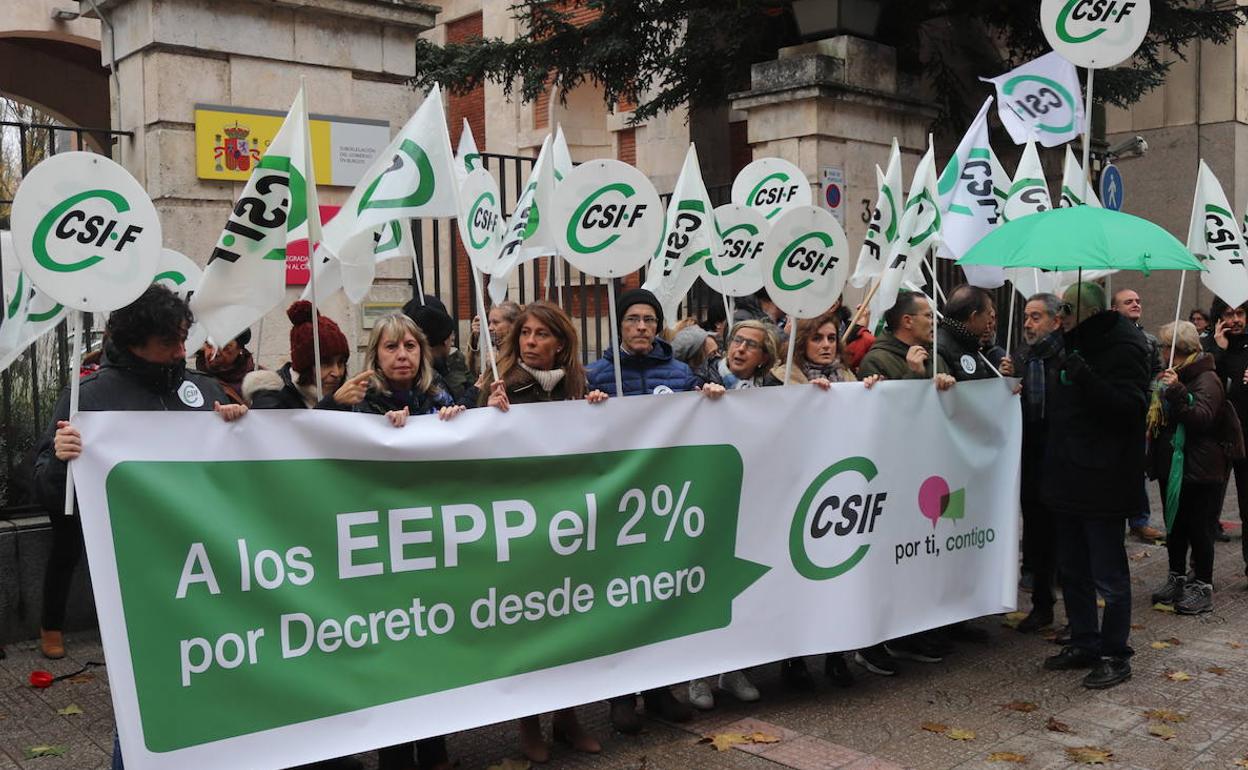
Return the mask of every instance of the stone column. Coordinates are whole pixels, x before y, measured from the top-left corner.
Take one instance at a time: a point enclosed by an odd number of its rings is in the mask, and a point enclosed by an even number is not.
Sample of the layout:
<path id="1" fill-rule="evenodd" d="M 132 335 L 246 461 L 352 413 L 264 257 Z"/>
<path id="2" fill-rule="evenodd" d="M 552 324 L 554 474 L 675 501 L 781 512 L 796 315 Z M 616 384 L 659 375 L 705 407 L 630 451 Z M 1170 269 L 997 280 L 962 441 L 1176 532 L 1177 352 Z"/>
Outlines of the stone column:
<path id="1" fill-rule="evenodd" d="M 902 152 L 906 183 L 928 143 L 928 130 L 937 113 L 934 106 L 913 95 L 921 92 L 920 86 L 898 72 L 894 48 L 851 36 L 841 36 L 780 50 L 777 59 L 752 66 L 751 90 L 732 95 L 732 108 L 748 114 L 748 139 L 755 158 L 778 157 L 791 161 L 805 172 L 818 202 L 821 168 L 834 167 L 843 170 L 846 189 L 845 227 L 854 259 L 862 241 L 877 192 L 875 166 L 886 167 L 892 140 L 896 136 Z M 852 288 L 847 291 L 856 295 L 863 293 Z"/>
<path id="2" fill-rule="evenodd" d="M 286 111 L 304 78 L 309 112 L 389 121 L 393 134 L 419 105 L 422 96 L 404 83 L 415 71 L 415 39 L 434 24 L 435 7 L 402 0 L 94 0 L 103 21 L 101 55 L 104 66 L 116 68 L 117 77 L 111 79 L 112 127 L 134 132 L 134 139 L 120 142 L 115 156 L 146 188 L 161 216 L 165 244 L 204 265 L 243 183 L 198 179 L 195 165 L 194 108 L 197 102 Z M 282 306 L 267 318 L 260 346 L 265 365 L 275 365 L 287 356 L 289 329 Z M 399 301 L 409 296 L 410 265 L 386 263 L 380 271 L 373 298 Z M 355 310 L 342 301 L 324 308 L 356 342 L 364 338 Z M 343 203 L 351 188 L 321 186 L 318 191 L 322 205 Z M 79 3 L 84 15 L 93 13 L 89 2 Z M 298 296 L 298 289 L 288 289 L 287 304 Z"/>

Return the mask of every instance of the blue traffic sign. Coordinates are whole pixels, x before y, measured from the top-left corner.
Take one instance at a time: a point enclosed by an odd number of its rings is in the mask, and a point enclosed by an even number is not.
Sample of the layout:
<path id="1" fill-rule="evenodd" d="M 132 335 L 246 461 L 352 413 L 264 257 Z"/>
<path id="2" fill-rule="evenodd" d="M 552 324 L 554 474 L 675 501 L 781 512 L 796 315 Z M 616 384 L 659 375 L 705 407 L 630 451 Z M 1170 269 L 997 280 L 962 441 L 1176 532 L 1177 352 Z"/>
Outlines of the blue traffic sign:
<path id="1" fill-rule="evenodd" d="M 1122 175 L 1116 166 L 1111 163 L 1105 166 L 1100 176 L 1100 193 L 1101 201 L 1104 207 L 1116 211 L 1121 210 L 1124 197 L 1124 187 Z"/>

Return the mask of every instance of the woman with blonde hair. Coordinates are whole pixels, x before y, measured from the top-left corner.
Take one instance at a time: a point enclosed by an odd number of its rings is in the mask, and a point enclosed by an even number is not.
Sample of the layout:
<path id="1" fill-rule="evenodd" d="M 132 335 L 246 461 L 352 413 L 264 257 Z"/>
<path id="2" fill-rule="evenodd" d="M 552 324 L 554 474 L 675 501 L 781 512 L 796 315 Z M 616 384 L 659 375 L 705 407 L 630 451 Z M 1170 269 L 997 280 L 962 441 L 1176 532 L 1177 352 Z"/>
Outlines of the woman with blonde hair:
<path id="1" fill-rule="evenodd" d="M 346 380 L 334 394 L 323 399 L 319 407 L 383 415 L 396 427 L 403 427 L 410 415 L 438 414 L 441 419 L 447 420 L 462 412 L 466 407 L 456 405 L 446 385 L 434 369 L 429 344 L 422 330 L 406 315 L 394 314 L 379 320 L 373 328 L 366 354 L 365 370 Z"/>

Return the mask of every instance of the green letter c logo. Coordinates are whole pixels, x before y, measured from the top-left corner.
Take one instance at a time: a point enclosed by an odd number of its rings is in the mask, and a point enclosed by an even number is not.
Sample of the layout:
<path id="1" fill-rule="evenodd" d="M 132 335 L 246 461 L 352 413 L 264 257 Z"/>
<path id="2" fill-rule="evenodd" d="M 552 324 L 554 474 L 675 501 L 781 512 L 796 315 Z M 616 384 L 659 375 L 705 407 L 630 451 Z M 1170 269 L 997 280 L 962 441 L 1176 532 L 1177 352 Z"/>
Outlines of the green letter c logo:
<path id="1" fill-rule="evenodd" d="M 797 291 L 813 283 L 813 278 L 808 278 L 795 284 L 789 284 L 783 278 L 783 265 L 792 253 L 799 245 L 812 238 L 817 240 L 826 248 L 833 247 L 834 240 L 825 232 L 812 232 L 803 235 L 794 240 L 781 251 L 773 266 L 773 281 L 778 288 L 787 291 Z"/>
<path id="2" fill-rule="evenodd" d="M 608 192 L 620 192 L 625 199 L 632 197 L 636 192 L 634 188 L 625 183 L 614 183 L 602 187 L 587 196 L 577 208 L 568 223 L 566 234 L 569 245 L 580 254 L 589 254 L 598 252 L 608 247 L 619 238 L 619 234 L 613 234 L 598 244 L 590 246 L 582 243 L 577 234 L 578 225 L 583 219 L 587 211 L 596 199 Z"/>
<path id="3" fill-rule="evenodd" d="M 1083 0 L 1068 0 L 1059 13 L 1056 22 L 1056 31 L 1059 38 L 1065 42 L 1075 44 L 1087 42 L 1096 38 L 1106 31 L 1105 27 L 1101 28 L 1082 36 L 1074 36 L 1067 30 L 1066 25 L 1073 7 Z"/>
<path id="4" fill-rule="evenodd" d="M 860 562 L 869 550 L 871 544 L 862 544 L 847 558 L 838 564 L 828 567 L 819 566 L 810 559 L 804 541 L 807 514 L 815 496 L 827 481 L 841 473 L 854 472 L 862 475 L 865 481 L 871 481 L 878 473 L 876 466 L 866 457 L 857 456 L 843 459 L 827 468 L 808 486 L 797 507 L 790 528 L 789 546 L 791 560 L 796 571 L 808 580 L 825 580 L 834 578 L 846 573 Z"/>
<path id="5" fill-rule="evenodd" d="M 59 262 L 50 255 L 47 249 L 47 238 L 54 225 L 68 212 L 82 202 L 97 198 L 103 199 L 110 203 L 119 214 L 130 210 L 130 206 L 125 198 L 112 190 L 101 189 L 84 191 L 68 198 L 53 208 L 41 219 L 34 232 L 32 247 L 33 255 L 37 263 L 47 270 L 60 273 L 70 273 L 85 269 L 103 260 L 102 256 L 94 255 L 75 262 Z"/>

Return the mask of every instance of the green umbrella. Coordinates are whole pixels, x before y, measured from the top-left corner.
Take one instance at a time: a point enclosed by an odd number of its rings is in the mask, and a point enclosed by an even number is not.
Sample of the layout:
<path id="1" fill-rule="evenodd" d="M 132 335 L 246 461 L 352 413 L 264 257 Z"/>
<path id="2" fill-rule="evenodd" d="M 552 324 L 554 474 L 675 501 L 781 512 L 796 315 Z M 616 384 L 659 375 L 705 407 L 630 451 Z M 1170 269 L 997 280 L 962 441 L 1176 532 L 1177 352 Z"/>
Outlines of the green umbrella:
<path id="1" fill-rule="evenodd" d="M 1125 213 L 1085 205 L 1068 208 L 1060 208 L 1028 215 L 1002 225 L 983 238 L 957 262 L 963 265 L 995 265 L 1009 268 L 1030 267 L 1049 270 L 1110 269 L 1143 271 L 1146 275 L 1153 270 L 1203 270 L 1201 263 L 1172 235 L 1156 224 Z"/>

